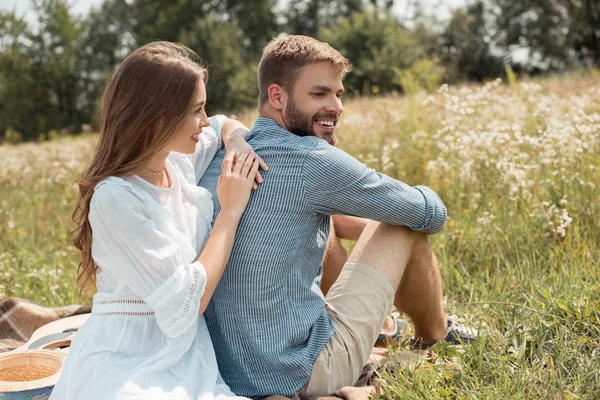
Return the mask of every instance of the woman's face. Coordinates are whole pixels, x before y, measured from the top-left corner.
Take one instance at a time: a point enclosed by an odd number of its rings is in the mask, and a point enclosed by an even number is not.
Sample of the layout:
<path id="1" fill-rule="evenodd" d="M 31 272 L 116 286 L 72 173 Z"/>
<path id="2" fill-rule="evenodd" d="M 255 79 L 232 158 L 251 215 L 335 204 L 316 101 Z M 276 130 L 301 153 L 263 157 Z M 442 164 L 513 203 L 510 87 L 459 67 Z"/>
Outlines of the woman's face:
<path id="1" fill-rule="evenodd" d="M 199 137 L 204 127 L 208 127 L 210 123 L 205 111 L 206 97 L 206 91 L 204 81 L 200 79 L 192 104 L 180 126 L 173 137 L 169 146 L 169 151 L 173 151 L 185 154 L 191 154 L 195 152 L 197 143 L 199 142 Z"/>

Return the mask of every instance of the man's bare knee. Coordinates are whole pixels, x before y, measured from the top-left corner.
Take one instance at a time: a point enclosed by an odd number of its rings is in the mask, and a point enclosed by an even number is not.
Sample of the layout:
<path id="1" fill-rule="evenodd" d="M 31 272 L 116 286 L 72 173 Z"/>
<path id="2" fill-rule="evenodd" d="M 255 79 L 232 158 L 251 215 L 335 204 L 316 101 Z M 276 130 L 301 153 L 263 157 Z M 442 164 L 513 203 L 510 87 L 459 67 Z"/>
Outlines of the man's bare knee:
<path id="1" fill-rule="evenodd" d="M 428 236 L 423 233 L 414 231 L 406 227 L 373 221 L 368 224 L 361 236 L 361 239 L 365 238 L 366 240 L 370 241 L 373 236 L 376 236 L 378 240 L 383 240 L 386 242 L 405 242 L 411 244 L 424 243 L 428 243 Z"/>
<path id="2" fill-rule="evenodd" d="M 421 233 L 415 232 L 405 227 L 392 225 L 378 222 L 371 222 L 367 226 L 358 241 L 348 261 L 360 261 L 377 268 L 390 269 L 388 268 L 402 269 L 406 266 L 413 252 L 415 245 L 427 240 L 425 235 Z"/>

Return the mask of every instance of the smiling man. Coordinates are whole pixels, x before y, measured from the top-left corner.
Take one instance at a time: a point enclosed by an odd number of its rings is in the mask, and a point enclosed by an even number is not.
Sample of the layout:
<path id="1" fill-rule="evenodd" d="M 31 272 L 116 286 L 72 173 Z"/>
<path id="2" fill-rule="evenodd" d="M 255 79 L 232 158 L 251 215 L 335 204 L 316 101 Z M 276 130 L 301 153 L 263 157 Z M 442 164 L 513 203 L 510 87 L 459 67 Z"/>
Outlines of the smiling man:
<path id="1" fill-rule="evenodd" d="M 306 36 L 288 36 L 271 42 L 265 49 L 258 69 L 260 115 L 246 140 L 269 167 L 261 187 L 254 192 L 239 225 L 229 263 L 205 314 L 222 376 L 236 394 L 252 397 L 262 397 L 276 394 L 290 396 L 301 390 L 310 395 L 326 395 L 357 381 L 392 304 L 409 316 L 414 326 L 415 345 L 425 345 L 442 340 L 470 342 L 476 332 L 447 322 L 442 306 L 441 280 L 437 261 L 426 236 L 438 232 L 445 224 L 446 210 L 438 195 L 426 186 L 412 187 L 368 168 L 335 146 L 335 127 L 342 113 L 343 78 L 351 67 L 347 59 L 328 45 Z M 364 230 L 340 275 L 324 297 L 319 287 L 322 273 L 321 265 L 327 244 L 331 218 L 333 214 L 351 215 L 374 220 Z M 199 183 L 215 194 L 223 153 L 217 156 Z M 216 213 L 220 210 L 214 194 Z"/>

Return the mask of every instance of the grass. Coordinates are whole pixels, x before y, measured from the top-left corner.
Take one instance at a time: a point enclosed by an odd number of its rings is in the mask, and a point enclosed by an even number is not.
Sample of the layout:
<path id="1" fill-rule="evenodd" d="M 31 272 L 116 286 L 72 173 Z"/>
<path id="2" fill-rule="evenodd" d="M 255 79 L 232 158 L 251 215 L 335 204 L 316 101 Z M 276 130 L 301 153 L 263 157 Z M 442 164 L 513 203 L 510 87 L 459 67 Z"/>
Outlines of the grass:
<path id="1" fill-rule="evenodd" d="M 577 75 L 502 84 L 494 81 L 482 86 L 444 87 L 432 95 L 421 93 L 408 97 L 364 98 L 347 101 L 345 114 L 337 130 L 341 147 L 369 166 L 411 184 L 427 184 L 439 193 L 448 207 L 449 218 L 445 230 L 431 238 L 442 266 L 447 309 L 464 323 L 485 329 L 488 333 L 481 341 L 460 351 L 452 346 L 436 346 L 438 363 L 393 369 L 381 375 L 388 383 L 381 397 L 409 399 L 459 398 L 578 399 L 600 397 L 600 125 L 600 85 L 596 76 Z M 76 193 L 70 185 L 89 160 L 96 140 L 94 135 L 42 143 L 0 147 L 0 299 L 16 295 L 51 307 L 91 301 L 89 297 L 79 300 L 74 280 L 78 256 L 68 239 L 69 219 Z M 241 115 L 241 119 L 251 125 L 255 114 Z"/>

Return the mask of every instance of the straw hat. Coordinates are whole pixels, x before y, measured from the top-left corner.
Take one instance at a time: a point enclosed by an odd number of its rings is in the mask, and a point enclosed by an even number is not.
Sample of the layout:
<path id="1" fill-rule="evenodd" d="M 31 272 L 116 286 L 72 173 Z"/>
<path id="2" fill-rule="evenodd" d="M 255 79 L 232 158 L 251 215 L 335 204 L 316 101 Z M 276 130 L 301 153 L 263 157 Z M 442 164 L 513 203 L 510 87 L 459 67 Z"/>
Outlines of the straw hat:
<path id="1" fill-rule="evenodd" d="M 0 354 L 0 369 L 18 365 L 33 365 L 31 364 L 41 365 L 56 369 L 56 373 L 47 377 L 35 380 L 19 382 L 7 381 L 0 381 L 0 398 L 4 395 L 11 399 L 10 393 L 19 393 L 25 395 L 34 390 L 35 394 L 39 394 L 39 389 L 47 388 L 49 395 L 51 389 L 57 382 L 60 376 L 61 370 L 65 362 L 66 356 L 66 352 L 60 351 L 36 350 L 27 350 L 25 351 L 16 351 Z"/>

